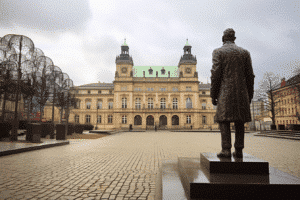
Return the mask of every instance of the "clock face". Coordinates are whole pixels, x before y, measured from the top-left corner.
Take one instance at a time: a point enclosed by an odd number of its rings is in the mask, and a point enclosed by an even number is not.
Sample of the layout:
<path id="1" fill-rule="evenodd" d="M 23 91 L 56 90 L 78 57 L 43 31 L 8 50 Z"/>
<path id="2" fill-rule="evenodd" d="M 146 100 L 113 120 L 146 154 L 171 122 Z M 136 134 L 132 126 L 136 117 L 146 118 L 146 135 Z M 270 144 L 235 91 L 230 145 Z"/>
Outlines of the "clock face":
<path id="1" fill-rule="evenodd" d="M 127 72 L 127 68 L 125 67 L 122 68 L 122 73 L 126 73 Z"/>
<path id="2" fill-rule="evenodd" d="M 191 68 L 186 68 L 186 73 L 191 73 Z"/>

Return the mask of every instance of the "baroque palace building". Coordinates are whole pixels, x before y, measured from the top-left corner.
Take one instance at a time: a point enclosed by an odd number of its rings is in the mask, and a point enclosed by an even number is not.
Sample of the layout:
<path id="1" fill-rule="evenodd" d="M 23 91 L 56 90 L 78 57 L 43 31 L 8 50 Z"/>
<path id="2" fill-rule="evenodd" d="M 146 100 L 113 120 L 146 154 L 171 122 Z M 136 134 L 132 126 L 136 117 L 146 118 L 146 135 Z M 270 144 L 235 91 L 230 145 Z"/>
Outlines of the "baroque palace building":
<path id="1" fill-rule="evenodd" d="M 69 122 L 82 124 L 89 123 L 100 129 L 113 129 L 128 128 L 131 123 L 133 128 L 142 129 L 153 129 L 155 124 L 162 129 L 172 129 L 191 128 L 193 129 L 206 128 L 218 129 L 218 125 L 214 119 L 216 111 L 216 106 L 212 106 L 210 94 L 210 84 L 206 84 L 198 82 L 198 73 L 196 69 L 197 60 L 195 56 L 191 54 L 191 50 L 192 46 L 187 41 L 183 49 L 184 53 L 179 62 L 178 66 L 134 66 L 133 60 L 129 53 L 129 48 L 125 41 L 121 48 L 121 54 L 117 56 L 115 61 L 116 65 L 115 80 L 111 83 L 93 83 L 74 87 L 76 90 L 76 96 L 79 100 L 76 109 L 71 109 Z M 50 105 L 45 107 L 44 116 L 47 120 L 51 120 L 52 112 L 52 108 Z M 55 108 L 55 121 L 59 122 L 59 111 Z"/>

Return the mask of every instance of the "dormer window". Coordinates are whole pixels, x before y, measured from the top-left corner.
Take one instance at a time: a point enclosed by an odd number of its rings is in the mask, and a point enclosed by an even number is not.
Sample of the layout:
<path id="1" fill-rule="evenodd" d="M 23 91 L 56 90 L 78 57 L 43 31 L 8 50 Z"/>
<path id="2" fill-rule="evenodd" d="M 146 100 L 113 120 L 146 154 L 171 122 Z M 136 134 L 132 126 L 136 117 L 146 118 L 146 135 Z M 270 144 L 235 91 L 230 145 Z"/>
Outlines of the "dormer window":
<path id="1" fill-rule="evenodd" d="M 148 71 L 150 76 L 151 75 L 153 74 L 153 69 L 151 67 Z"/>
<path id="2" fill-rule="evenodd" d="M 161 70 L 161 74 L 164 75 L 165 73 L 165 69 L 163 67 Z"/>

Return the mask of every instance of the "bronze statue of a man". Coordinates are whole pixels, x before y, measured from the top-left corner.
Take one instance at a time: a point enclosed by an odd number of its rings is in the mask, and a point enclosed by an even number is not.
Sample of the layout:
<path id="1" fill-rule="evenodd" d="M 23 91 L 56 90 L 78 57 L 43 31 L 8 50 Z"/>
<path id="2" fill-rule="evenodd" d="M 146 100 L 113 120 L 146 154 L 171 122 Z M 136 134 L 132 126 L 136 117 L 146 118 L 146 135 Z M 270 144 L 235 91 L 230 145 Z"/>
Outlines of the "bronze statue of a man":
<path id="1" fill-rule="evenodd" d="M 212 60 L 213 64 L 211 72 L 211 96 L 213 105 L 218 105 L 215 118 L 219 125 L 221 133 L 221 139 L 222 151 L 216 155 L 219 157 L 231 157 L 231 139 L 230 122 L 234 122 L 235 128 L 235 151 L 233 154 L 234 157 L 241 158 L 243 157 L 244 139 L 244 122 L 251 122 L 250 104 L 253 97 L 254 89 L 254 76 L 250 54 L 247 50 L 237 46 L 234 42 L 236 38 L 234 30 L 230 28 L 225 30 L 222 38 L 223 46 L 214 50 L 212 54 Z"/>

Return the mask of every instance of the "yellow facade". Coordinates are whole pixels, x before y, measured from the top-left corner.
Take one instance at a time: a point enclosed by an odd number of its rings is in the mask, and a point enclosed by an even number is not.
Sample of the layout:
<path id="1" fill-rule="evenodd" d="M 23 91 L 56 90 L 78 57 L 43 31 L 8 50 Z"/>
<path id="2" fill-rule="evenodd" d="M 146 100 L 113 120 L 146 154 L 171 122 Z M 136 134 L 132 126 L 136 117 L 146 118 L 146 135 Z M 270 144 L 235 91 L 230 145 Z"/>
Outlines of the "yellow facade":
<path id="1" fill-rule="evenodd" d="M 296 113 L 299 112 L 297 106 L 298 104 L 299 106 L 299 97 L 298 88 L 300 84 L 299 83 L 289 83 L 293 80 L 292 79 L 296 79 L 299 77 L 297 76 L 291 78 L 291 80 L 288 80 L 286 83 L 284 79 L 283 79 L 280 87 L 273 92 L 275 103 L 276 101 L 275 108 L 275 124 L 278 125 L 285 125 L 285 126 L 289 124 L 299 124 L 299 121 Z M 271 117 L 271 112 L 270 115 Z"/>
<path id="2" fill-rule="evenodd" d="M 129 55 L 129 48 L 125 42 L 121 47 L 121 54 L 116 59 L 116 67 L 115 80 L 111 83 L 94 83 L 78 86 L 76 86 L 76 97 L 79 101 L 76 108 L 71 110 L 70 115 L 69 122 L 82 124 L 89 123 L 102 130 L 112 129 L 127 128 L 132 124 L 133 128 L 142 129 L 148 129 L 153 128 L 156 124 L 159 128 L 170 129 L 190 128 L 197 129 L 207 128 L 218 129 L 218 124 L 213 120 L 217 109 L 212 104 L 210 96 L 210 84 L 206 84 L 198 82 L 198 73 L 196 70 L 197 58 L 191 54 L 191 46 L 187 43 L 184 47 L 184 54 L 181 58 L 178 66 L 170 66 L 173 70 L 171 77 L 170 72 L 163 72 L 164 68 L 155 66 L 144 66 L 134 67 L 132 59 Z M 52 106 L 45 106 L 44 117 L 48 120 L 52 120 Z M 55 108 L 55 121 L 58 122 L 60 117 L 59 113 L 59 109 Z M 143 72 L 143 75 L 137 76 L 137 71 Z M 152 68 L 157 70 L 150 73 Z"/>

